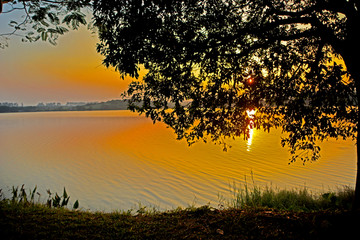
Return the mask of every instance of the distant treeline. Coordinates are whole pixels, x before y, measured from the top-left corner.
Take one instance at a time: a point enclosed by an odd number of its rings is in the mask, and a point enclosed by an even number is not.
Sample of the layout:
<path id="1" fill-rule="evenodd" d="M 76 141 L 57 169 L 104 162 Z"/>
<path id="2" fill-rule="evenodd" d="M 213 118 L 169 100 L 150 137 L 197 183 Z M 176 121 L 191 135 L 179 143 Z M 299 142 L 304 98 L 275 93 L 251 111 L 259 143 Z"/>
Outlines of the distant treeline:
<path id="1" fill-rule="evenodd" d="M 77 106 L 24 106 L 18 107 L 0 106 L 0 113 L 19 112 L 32 112 L 53 111 L 82 111 L 103 110 L 126 110 L 128 106 L 128 104 L 126 100 L 111 100 L 111 101 L 96 103 L 91 103 L 83 105 Z"/>

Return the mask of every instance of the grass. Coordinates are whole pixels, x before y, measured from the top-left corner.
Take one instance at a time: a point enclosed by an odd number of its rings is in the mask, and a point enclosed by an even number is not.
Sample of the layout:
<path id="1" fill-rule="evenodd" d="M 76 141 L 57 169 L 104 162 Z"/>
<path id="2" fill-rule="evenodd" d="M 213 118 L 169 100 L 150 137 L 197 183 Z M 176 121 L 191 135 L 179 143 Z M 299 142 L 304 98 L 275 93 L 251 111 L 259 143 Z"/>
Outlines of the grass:
<path id="1" fill-rule="evenodd" d="M 92 212 L 81 210 L 72 210 L 60 205 L 50 205 L 36 201 L 30 196 L 35 195 L 35 191 L 29 191 L 24 201 L 24 193 L 8 199 L 2 198 L 0 202 L 0 239 L 7 239 L 335 239 L 355 239 L 353 234 L 359 235 L 357 227 L 360 226 L 360 217 L 358 213 L 350 211 L 354 191 L 347 188 L 338 192 L 331 192 L 312 196 L 306 189 L 300 190 L 274 190 L 270 188 L 261 189 L 257 187 L 247 187 L 234 191 L 234 199 L 227 202 L 227 206 L 217 209 L 207 206 L 199 207 L 179 208 L 169 211 L 158 211 L 141 206 L 137 210 L 129 211 L 118 211 L 110 213 Z M 64 199 L 64 194 L 59 198 Z"/>
<path id="2" fill-rule="evenodd" d="M 303 211 L 312 211 L 327 210 L 331 209 L 335 210 L 348 210 L 352 209 L 354 194 L 354 190 L 349 187 L 345 187 L 337 192 L 329 192 L 321 194 L 312 194 L 307 188 L 287 190 L 285 189 L 274 189 L 269 187 L 261 188 L 253 184 L 250 186 L 246 183 L 241 187 L 237 187 L 234 183 L 231 187 L 233 196 L 230 200 L 219 200 L 222 202 L 222 206 L 239 209 L 246 208 L 272 208 L 280 210 Z"/>

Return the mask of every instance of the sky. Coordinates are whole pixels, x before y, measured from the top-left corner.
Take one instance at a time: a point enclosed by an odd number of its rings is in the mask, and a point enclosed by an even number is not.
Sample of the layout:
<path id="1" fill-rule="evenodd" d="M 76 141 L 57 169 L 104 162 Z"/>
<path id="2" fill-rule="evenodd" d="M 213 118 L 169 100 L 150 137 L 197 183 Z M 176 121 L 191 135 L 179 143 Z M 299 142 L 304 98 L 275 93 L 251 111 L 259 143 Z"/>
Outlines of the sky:
<path id="1" fill-rule="evenodd" d="M 40 41 L 33 43 L 25 43 L 21 41 L 21 37 L 12 36 L 8 42 L 9 46 L 4 49 L 0 49 L 0 102 L 15 102 L 26 105 L 35 105 L 41 102 L 60 102 L 64 104 L 67 102 L 82 101 L 90 102 L 95 101 L 105 101 L 113 99 L 119 99 L 121 95 L 131 81 L 130 77 L 122 81 L 119 73 L 115 72 L 114 69 L 108 69 L 102 65 L 103 56 L 96 52 L 96 44 L 98 41 L 96 34 L 92 34 L 86 27 L 82 27 L 80 30 L 67 33 L 59 37 L 56 47 L 47 42 Z M 6 33 L 12 31 L 7 26 L 10 20 L 10 14 L 0 14 L 0 33 Z"/>

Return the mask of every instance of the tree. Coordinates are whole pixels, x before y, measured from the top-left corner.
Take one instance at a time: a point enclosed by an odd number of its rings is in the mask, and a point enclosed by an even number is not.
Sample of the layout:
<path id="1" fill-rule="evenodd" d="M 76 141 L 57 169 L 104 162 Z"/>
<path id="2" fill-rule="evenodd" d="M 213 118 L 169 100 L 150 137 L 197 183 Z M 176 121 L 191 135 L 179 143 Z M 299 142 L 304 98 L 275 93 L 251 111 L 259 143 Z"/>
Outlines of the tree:
<path id="1" fill-rule="evenodd" d="M 100 42 L 96 48 L 104 57 L 104 65 L 114 67 L 124 76 L 138 77 L 139 68 L 143 66 L 148 72 L 143 79 L 132 82 L 124 95 L 129 99 L 130 109 L 143 113 L 154 121 L 162 121 L 173 128 L 179 139 L 185 138 L 190 144 L 200 140 L 217 142 L 227 149 L 226 138 L 247 137 L 249 133 L 249 122 L 253 121 L 255 127 L 269 131 L 272 127 L 280 127 L 289 135 L 282 140 L 282 146 L 288 145 L 293 155 L 291 160 L 314 161 L 319 157 L 319 147 L 316 143 L 328 138 L 351 138 L 360 142 L 358 132 L 360 121 L 359 109 L 360 91 L 360 70 L 358 57 L 360 53 L 359 35 L 356 31 L 360 18 L 359 13 L 360 1 L 356 0 L 171 0 L 91 0 L 47 1 L 34 0 L 30 1 L 10 1 L 25 4 L 35 4 L 38 13 L 33 16 L 27 15 L 31 21 L 38 23 L 46 19 L 51 22 L 53 10 L 46 10 L 38 4 L 48 4 L 65 7 L 65 20 L 67 7 L 74 3 L 77 7 L 92 6 L 93 22 L 98 31 Z M 355 193 L 356 208 L 360 208 L 360 162 L 359 159 Z M 246 114 L 248 109 L 257 109 L 254 119 Z M 42 35 L 45 31 L 34 25 L 34 29 Z M 55 24 L 69 22 L 58 20 Z M 358 160 L 360 155 L 358 146 Z"/>
<path id="2" fill-rule="evenodd" d="M 360 125 L 358 106 L 360 98 L 360 68 L 359 61 L 360 51 L 358 30 L 360 1 L 354 0 L 292 0 L 288 1 L 268 0 L 148 0 L 116 0 L 112 1 L 97 0 L 93 1 L 94 21 L 99 30 L 100 42 L 97 49 L 104 57 L 104 65 L 115 67 L 121 74 L 136 77 L 141 66 L 149 71 L 142 80 L 131 83 L 125 95 L 130 98 L 130 108 L 151 117 L 155 121 L 162 121 L 173 128 L 179 139 L 185 138 L 190 144 L 199 140 L 220 142 L 227 149 L 225 138 L 247 137 L 249 120 L 246 110 L 257 109 L 254 121 L 255 127 L 267 130 L 273 127 L 281 127 L 288 135 L 281 143 L 289 146 L 293 155 L 292 160 L 312 161 L 318 158 L 320 149 L 316 142 L 329 138 L 359 138 L 358 131 Z M 360 207 L 360 178 L 358 170 L 356 185 L 356 205 Z M 168 103 L 173 103 L 174 107 L 170 108 Z"/>
<path id="3" fill-rule="evenodd" d="M 24 17 L 20 21 L 15 19 L 9 21 L 9 26 L 13 28 L 13 30 L 7 33 L 0 33 L 0 47 L 4 48 L 7 44 L 8 37 L 14 35 L 21 36 L 23 41 L 28 42 L 32 42 L 40 40 L 48 41 L 52 44 L 56 44 L 57 38 L 70 30 L 68 29 L 78 29 L 80 25 L 86 25 L 86 15 L 84 12 L 85 9 L 91 7 L 91 0 L 0 0 L 0 15 L 14 14 L 17 11 L 21 11 L 24 13 Z"/>

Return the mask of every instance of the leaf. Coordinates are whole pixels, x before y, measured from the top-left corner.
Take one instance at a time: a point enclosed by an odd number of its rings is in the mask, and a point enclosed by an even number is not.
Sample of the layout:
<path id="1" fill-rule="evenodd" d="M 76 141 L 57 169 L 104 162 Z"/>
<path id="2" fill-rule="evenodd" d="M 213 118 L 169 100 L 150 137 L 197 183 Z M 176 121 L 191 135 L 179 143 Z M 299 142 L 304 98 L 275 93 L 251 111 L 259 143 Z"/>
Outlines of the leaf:
<path id="1" fill-rule="evenodd" d="M 15 189 L 14 185 L 12 188 L 12 193 L 13 197 L 12 195 L 12 201 L 15 201 L 17 199 L 18 195 L 18 185 Z"/>
<path id="2" fill-rule="evenodd" d="M 56 25 L 60 23 L 60 21 L 58 17 L 57 17 L 55 13 L 51 12 L 49 12 L 48 15 L 49 18 L 51 23 L 55 24 Z"/>
<path id="3" fill-rule="evenodd" d="M 79 205 L 79 204 L 78 200 L 76 200 L 73 206 L 73 209 L 78 209 Z"/>
<path id="4" fill-rule="evenodd" d="M 70 197 L 66 197 L 68 198 L 64 198 L 61 203 L 60 207 L 64 207 L 67 206 L 68 202 Z"/>
<path id="5" fill-rule="evenodd" d="M 60 201 L 61 199 L 57 193 L 56 193 L 55 197 L 52 199 L 53 203 L 53 207 L 59 207 L 60 205 Z"/>
<path id="6" fill-rule="evenodd" d="M 11 20 L 9 24 L 7 24 L 11 27 L 14 27 L 18 25 L 18 23 L 17 22 L 12 20 L 12 22 Z"/>
<path id="7" fill-rule="evenodd" d="M 46 30 L 45 28 L 41 27 L 37 29 L 37 31 L 38 33 L 43 32 L 47 31 Z"/>
<path id="8" fill-rule="evenodd" d="M 56 29 L 58 33 L 62 35 L 63 34 L 69 31 L 67 28 L 61 26 L 57 26 Z"/>
<path id="9" fill-rule="evenodd" d="M 48 37 L 47 31 L 46 33 L 45 31 L 41 33 L 41 37 L 43 41 L 46 41 Z"/>
<path id="10" fill-rule="evenodd" d="M 64 199 L 68 198 L 68 196 L 65 188 L 64 186 L 63 197 Z"/>
<path id="11" fill-rule="evenodd" d="M 85 25 L 86 23 L 85 15 L 86 17 L 86 15 L 80 12 L 73 12 L 65 16 L 62 22 L 63 23 L 65 23 L 70 27 L 75 30 L 79 28 L 80 24 Z"/>
<path id="12" fill-rule="evenodd" d="M 49 188 L 48 190 L 46 190 L 50 197 L 52 194 L 50 190 Z"/>
<path id="13" fill-rule="evenodd" d="M 36 185 L 31 194 L 31 200 L 34 200 L 35 195 L 37 188 L 37 187 Z"/>
<path id="14" fill-rule="evenodd" d="M 41 22 L 41 24 L 47 27 L 48 27 L 51 25 L 44 20 L 39 21 Z"/>

